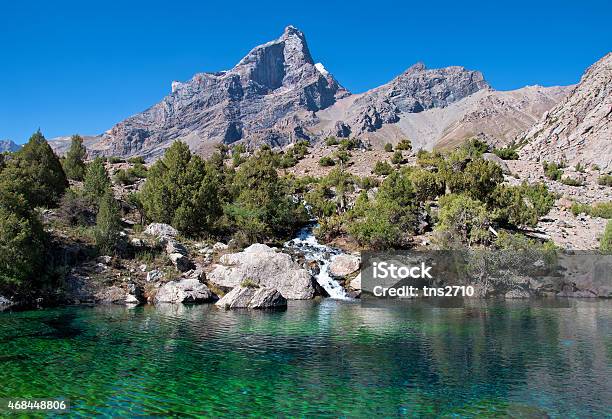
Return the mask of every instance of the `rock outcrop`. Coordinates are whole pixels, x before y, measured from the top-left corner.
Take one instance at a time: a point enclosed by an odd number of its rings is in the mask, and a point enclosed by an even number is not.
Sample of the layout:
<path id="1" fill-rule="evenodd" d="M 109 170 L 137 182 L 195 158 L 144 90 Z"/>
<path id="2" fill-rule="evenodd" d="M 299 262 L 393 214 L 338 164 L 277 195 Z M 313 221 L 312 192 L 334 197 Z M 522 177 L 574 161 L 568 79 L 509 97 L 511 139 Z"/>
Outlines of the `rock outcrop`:
<path id="1" fill-rule="evenodd" d="M 612 52 L 607 55 L 587 69 L 580 82 L 572 91 L 567 98 L 545 114 L 541 120 L 522 135 L 523 141 L 528 143 L 520 152 L 522 158 L 540 161 L 566 161 L 572 165 L 579 163 L 586 165 L 596 164 L 604 171 L 612 170 Z"/>
<path id="2" fill-rule="evenodd" d="M 334 277 L 345 277 L 352 274 L 358 270 L 359 270 L 361 259 L 357 256 L 346 254 L 340 254 L 333 259 L 330 265 L 329 270 L 330 274 Z"/>
<path id="3" fill-rule="evenodd" d="M 144 233 L 152 236 L 157 238 L 161 240 L 167 238 L 173 238 L 178 235 L 178 231 L 171 226 L 167 224 L 159 223 L 150 223 L 144 231 Z"/>
<path id="4" fill-rule="evenodd" d="M 215 296 L 206 285 L 202 283 L 196 278 L 186 278 L 178 281 L 171 281 L 164 284 L 158 289 L 155 298 L 155 303 L 195 303 L 210 302 L 214 300 Z"/>
<path id="5" fill-rule="evenodd" d="M 250 308 L 251 309 L 281 309 L 287 307 L 287 300 L 277 289 L 262 287 L 258 288 L 237 286 L 233 289 L 217 302 L 216 305 L 223 308 L 230 309 Z"/>
<path id="6" fill-rule="evenodd" d="M 278 290 L 285 299 L 311 299 L 320 293 L 317 284 L 308 271 L 292 260 L 290 255 L 283 253 L 263 244 L 253 244 L 242 252 L 222 255 L 219 262 L 207 276 L 207 280 L 214 285 L 224 289 L 233 289 L 245 281 L 257 286 L 270 288 Z"/>

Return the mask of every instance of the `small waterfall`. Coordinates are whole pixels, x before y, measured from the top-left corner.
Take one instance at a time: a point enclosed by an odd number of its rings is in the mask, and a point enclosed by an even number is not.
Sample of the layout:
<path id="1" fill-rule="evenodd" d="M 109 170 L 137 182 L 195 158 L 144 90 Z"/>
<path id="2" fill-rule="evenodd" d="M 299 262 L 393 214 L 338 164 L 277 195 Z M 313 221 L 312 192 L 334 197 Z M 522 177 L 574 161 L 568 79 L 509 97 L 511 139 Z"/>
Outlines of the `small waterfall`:
<path id="1" fill-rule="evenodd" d="M 307 260 L 313 260 L 318 263 L 320 271 L 315 277 L 317 281 L 327 292 L 331 298 L 340 299 L 350 299 L 342 285 L 332 278 L 329 273 L 329 267 L 334 258 L 343 252 L 339 250 L 319 243 L 312 230 L 318 225 L 313 223 L 300 230 L 297 237 L 285 243 L 285 247 L 293 248 L 302 252 Z"/>

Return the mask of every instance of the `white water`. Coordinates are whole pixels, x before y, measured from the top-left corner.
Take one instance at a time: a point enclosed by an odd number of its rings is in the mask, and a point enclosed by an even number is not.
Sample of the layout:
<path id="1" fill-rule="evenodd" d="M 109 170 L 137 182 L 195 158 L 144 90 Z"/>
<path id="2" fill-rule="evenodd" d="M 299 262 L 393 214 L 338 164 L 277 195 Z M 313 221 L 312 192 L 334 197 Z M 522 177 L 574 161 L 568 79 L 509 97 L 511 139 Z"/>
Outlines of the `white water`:
<path id="1" fill-rule="evenodd" d="M 313 229 L 317 226 L 313 224 L 300 230 L 297 237 L 285 243 L 285 247 L 293 248 L 302 252 L 308 261 L 315 260 L 319 266 L 320 272 L 315 277 L 318 283 L 324 288 L 331 298 L 340 299 L 350 299 L 342 285 L 332 278 L 329 273 L 329 267 L 334 258 L 342 253 L 339 250 L 319 243 L 313 233 Z"/>

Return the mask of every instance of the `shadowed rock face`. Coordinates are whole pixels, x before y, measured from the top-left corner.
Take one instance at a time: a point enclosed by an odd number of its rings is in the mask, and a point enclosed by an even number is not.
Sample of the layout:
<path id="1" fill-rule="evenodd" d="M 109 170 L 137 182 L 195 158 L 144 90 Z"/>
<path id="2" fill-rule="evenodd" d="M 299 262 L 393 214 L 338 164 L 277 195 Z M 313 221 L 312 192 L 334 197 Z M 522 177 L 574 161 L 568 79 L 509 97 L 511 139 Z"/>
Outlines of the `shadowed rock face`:
<path id="1" fill-rule="evenodd" d="M 527 144 L 520 153 L 523 158 L 541 161 L 559 161 L 564 160 L 573 165 L 580 163 L 584 165 L 595 164 L 605 171 L 612 170 L 612 52 L 607 55 L 587 69 L 580 82 L 573 90 L 566 99 L 546 113 L 540 121 L 522 135 Z"/>
<path id="2" fill-rule="evenodd" d="M 199 73 L 186 83 L 174 82 L 171 93 L 160 102 L 142 113 L 133 116 L 118 124 L 105 134 L 94 147 L 107 154 L 122 155 L 159 155 L 174 140 L 181 139 L 197 150 L 219 142 L 230 143 L 246 138 L 272 143 L 285 143 L 301 136 L 300 121 L 296 114 L 301 111 L 311 113 L 330 106 L 339 98 L 349 94 L 332 76 L 317 69 L 308 49 L 304 35 L 294 27 L 288 26 L 279 39 L 254 48 L 232 70 L 215 73 Z"/>

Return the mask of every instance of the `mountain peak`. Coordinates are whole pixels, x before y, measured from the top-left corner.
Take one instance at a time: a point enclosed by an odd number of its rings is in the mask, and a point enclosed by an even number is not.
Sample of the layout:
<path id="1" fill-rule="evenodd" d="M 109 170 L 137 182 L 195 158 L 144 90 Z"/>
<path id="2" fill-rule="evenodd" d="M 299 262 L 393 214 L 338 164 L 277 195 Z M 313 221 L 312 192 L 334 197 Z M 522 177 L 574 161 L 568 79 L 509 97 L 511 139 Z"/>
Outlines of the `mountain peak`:
<path id="1" fill-rule="evenodd" d="M 281 37 L 286 38 L 292 36 L 296 36 L 302 39 L 304 39 L 304 35 L 299 29 L 292 25 L 288 25 L 284 30 L 283 36 Z"/>

